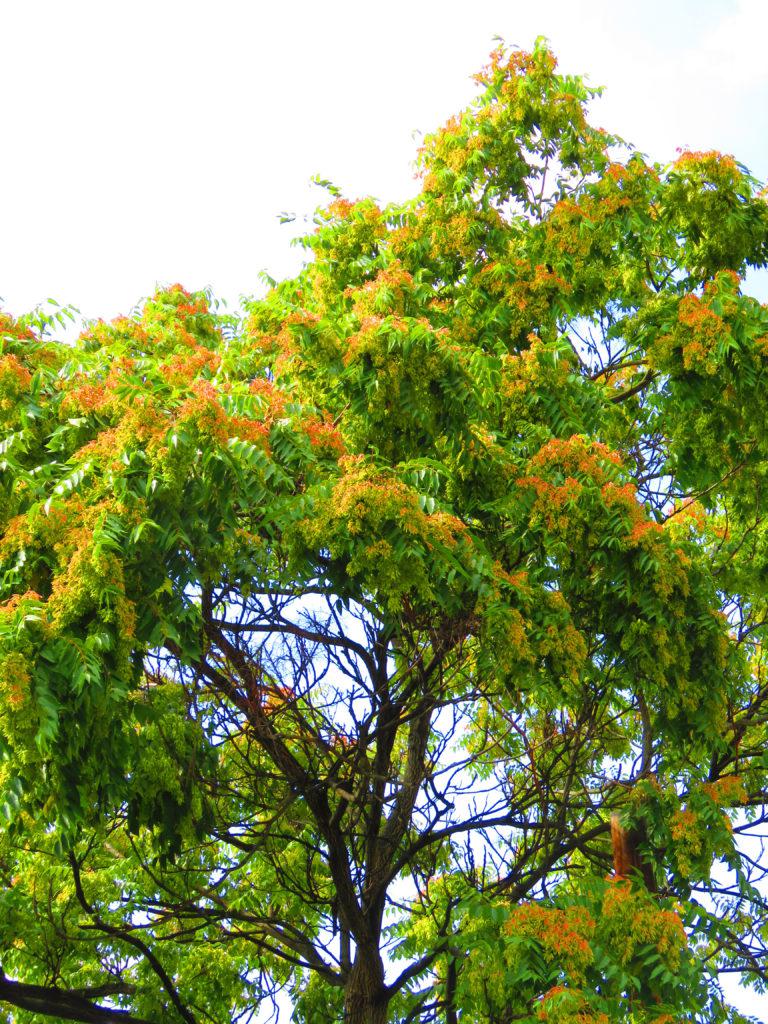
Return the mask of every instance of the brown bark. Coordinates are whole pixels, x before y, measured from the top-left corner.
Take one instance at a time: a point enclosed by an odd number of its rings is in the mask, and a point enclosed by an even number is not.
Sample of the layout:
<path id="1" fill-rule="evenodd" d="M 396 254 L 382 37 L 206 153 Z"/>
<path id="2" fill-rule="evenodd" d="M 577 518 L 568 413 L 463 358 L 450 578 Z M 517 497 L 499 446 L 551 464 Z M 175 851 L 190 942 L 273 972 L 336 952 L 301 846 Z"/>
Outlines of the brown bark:
<path id="1" fill-rule="evenodd" d="M 0 1004 L 6 1003 L 18 1008 L 40 1015 L 54 1016 L 62 1020 L 78 1021 L 82 1024 L 152 1024 L 148 1021 L 134 1016 L 127 1011 L 102 1006 L 94 1003 L 76 992 L 71 992 L 50 986 L 35 985 L 15 981 L 5 976 L 0 968 Z M 114 986 L 115 991 L 123 991 L 122 986 Z"/>
<path id="2" fill-rule="evenodd" d="M 379 951 L 375 946 L 358 946 L 353 966 L 345 989 L 344 1018 L 345 1024 L 386 1024 L 388 1015 L 387 1011 L 389 999 L 384 981 L 383 965 Z"/>
<path id="3" fill-rule="evenodd" d="M 642 838 L 636 829 L 628 830 L 622 825 L 618 814 L 613 813 L 610 820 L 613 857 L 614 875 L 619 878 L 625 878 L 636 872 L 640 874 L 648 890 L 654 894 L 657 890 L 654 875 L 651 865 L 645 862 L 641 857 L 637 847 Z"/>

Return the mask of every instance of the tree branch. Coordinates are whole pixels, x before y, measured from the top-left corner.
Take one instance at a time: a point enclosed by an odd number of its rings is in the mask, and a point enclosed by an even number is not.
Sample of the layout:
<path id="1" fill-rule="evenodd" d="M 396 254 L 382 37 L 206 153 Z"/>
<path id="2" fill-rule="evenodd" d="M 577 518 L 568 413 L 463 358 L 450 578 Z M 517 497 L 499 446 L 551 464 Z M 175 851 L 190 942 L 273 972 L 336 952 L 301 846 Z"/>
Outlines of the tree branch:
<path id="1" fill-rule="evenodd" d="M 172 981 L 154 954 L 144 941 L 137 936 L 131 934 L 125 930 L 111 925 L 101 920 L 87 899 L 83 890 L 80 874 L 80 866 L 74 854 L 70 854 L 69 861 L 72 869 L 76 895 L 79 903 L 94 922 L 93 926 L 104 933 L 123 940 L 141 953 L 160 981 L 175 1008 L 186 1024 L 197 1024 L 195 1017 L 183 1003 Z"/>
<path id="2" fill-rule="evenodd" d="M 0 969 L 0 1001 L 30 1012 L 62 1019 L 82 1022 L 82 1024 L 157 1024 L 142 1018 L 136 1017 L 128 1011 L 101 1006 L 72 991 L 62 990 L 56 987 L 35 985 L 12 980 L 4 975 Z M 104 985 L 93 991 L 100 991 L 107 995 L 127 990 L 117 986 Z"/>

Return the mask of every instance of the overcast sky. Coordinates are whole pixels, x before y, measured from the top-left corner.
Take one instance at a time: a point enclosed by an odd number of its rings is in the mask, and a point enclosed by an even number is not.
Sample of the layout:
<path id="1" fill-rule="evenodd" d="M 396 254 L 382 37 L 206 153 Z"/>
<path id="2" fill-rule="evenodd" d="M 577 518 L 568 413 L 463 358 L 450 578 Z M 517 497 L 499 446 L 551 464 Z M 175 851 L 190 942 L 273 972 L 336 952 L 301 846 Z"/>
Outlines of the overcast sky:
<path id="1" fill-rule="evenodd" d="M 209 285 L 230 303 L 259 289 L 259 270 L 281 277 L 295 269 L 300 254 L 288 245 L 293 228 L 278 225 L 280 211 L 307 213 L 321 200 L 308 180 L 316 173 L 337 182 L 351 198 L 369 193 L 389 202 L 413 192 L 414 133 L 432 130 L 473 96 L 471 78 L 491 50 L 494 34 L 526 47 L 540 34 L 549 38 L 565 70 L 584 74 L 607 90 L 594 109 L 595 120 L 662 162 L 675 158 L 675 147 L 714 148 L 733 154 L 762 179 L 768 178 L 768 60 L 768 2 L 764 0 L 602 0 L 474 1 L 436 0 L 235 2 L 0 0 L 0 126 L 0 293 L 8 310 L 19 313 L 50 296 L 79 306 L 85 315 L 111 317 L 128 310 L 158 282 L 180 281 L 191 289 Z"/>
<path id="2" fill-rule="evenodd" d="M 151 0 L 0 0 L 0 293 L 8 310 L 19 314 L 50 296 L 78 306 L 85 316 L 110 318 L 129 309 L 160 282 L 180 281 L 191 289 L 210 286 L 231 304 L 258 289 L 260 269 L 280 278 L 296 268 L 300 254 L 289 245 L 292 229 L 277 224 L 281 211 L 308 214 L 322 197 L 308 182 L 315 173 L 332 179 L 352 198 L 371 193 L 386 202 L 412 194 L 416 133 L 432 131 L 473 96 L 471 76 L 484 62 L 496 36 L 529 47 L 537 35 L 547 35 L 565 71 L 582 73 L 607 90 L 594 107 L 594 120 L 662 163 L 674 159 L 676 146 L 730 152 L 764 181 L 768 176 L 768 0 L 474 0 L 368 0 L 250 0 Z M 746 998 L 741 1004 L 768 1019 L 765 1002 Z M 768 300 L 765 274 L 754 286 Z"/>

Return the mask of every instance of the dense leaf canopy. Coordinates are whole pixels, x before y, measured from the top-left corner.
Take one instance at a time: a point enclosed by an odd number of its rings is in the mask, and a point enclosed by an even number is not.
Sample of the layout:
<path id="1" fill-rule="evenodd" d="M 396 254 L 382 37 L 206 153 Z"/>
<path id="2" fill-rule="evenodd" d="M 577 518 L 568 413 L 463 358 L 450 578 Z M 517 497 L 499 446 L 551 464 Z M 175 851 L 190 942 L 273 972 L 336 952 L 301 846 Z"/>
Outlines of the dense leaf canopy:
<path id="1" fill-rule="evenodd" d="M 744 167 L 720 152 L 683 152 L 672 166 L 658 167 L 585 119 L 593 89 L 562 75 L 542 42 L 530 53 L 499 50 L 479 77 L 477 101 L 424 143 L 419 195 L 400 206 L 344 199 L 333 186 L 308 238 L 306 269 L 249 304 L 243 318 L 223 314 L 208 295 L 164 287 L 127 318 L 90 324 L 74 345 L 55 342 L 46 316 L 0 319 L 0 791 L 0 1003 L 18 1024 L 47 1019 L 202 1024 L 254 1021 L 282 988 L 298 1021 L 632 1024 L 744 1020 L 723 1000 L 718 978 L 731 971 L 762 987 L 768 953 L 760 833 L 765 821 L 767 688 L 763 650 L 768 572 L 768 309 L 742 291 L 746 269 L 768 263 L 768 203 Z"/>

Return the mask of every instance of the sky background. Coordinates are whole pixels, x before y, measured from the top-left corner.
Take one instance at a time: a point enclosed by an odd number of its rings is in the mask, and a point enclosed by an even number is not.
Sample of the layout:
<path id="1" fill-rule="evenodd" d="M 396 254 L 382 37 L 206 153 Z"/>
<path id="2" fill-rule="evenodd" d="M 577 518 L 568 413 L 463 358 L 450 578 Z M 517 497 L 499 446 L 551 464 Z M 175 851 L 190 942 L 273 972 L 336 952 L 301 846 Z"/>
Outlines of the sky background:
<path id="1" fill-rule="evenodd" d="M 548 37 L 563 68 L 607 89 L 593 107 L 593 122 L 625 138 L 656 161 L 671 162 L 677 147 L 730 152 L 763 181 L 768 178 L 768 0 L 505 0 L 390 0 L 386 3 L 292 0 L 277 2 L 142 0 L 0 0 L 0 294 L 8 311 L 22 313 L 50 297 L 78 306 L 84 316 L 109 318 L 128 311 L 159 283 L 180 282 L 192 290 L 209 286 L 233 307 L 241 294 L 260 292 L 259 271 L 281 278 L 297 270 L 302 254 L 289 244 L 296 227 L 278 225 L 283 210 L 307 216 L 324 197 L 309 181 L 315 173 L 334 181 L 352 199 L 371 193 L 384 203 L 414 193 L 413 162 L 420 132 L 430 132 L 471 100 L 471 75 L 485 62 L 496 35 L 527 48 L 539 34 Z M 740 1005 L 768 1021 L 768 1000 L 741 995 Z M 768 277 L 764 271 L 750 285 L 768 302 Z"/>
<path id="2" fill-rule="evenodd" d="M 676 146 L 730 152 L 762 179 L 768 178 L 768 0 L 600 0 L 476 1 L 432 0 L 242 2 L 75 0 L 0 0 L 0 293 L 9 312 L 20 313 L 49 297 L 77 305 L 87 317 L 123 314 L 160 283 L 180 282 L 193 289 L 209 286 L 230 303 L 259 290 L 259 270 L 280 278 L 296 270 L 302 253 L 288 245 L 297 228 L 277 223 L 282 210 L 306 215 L 324 198 L 309 179 L 316 174 L 332 179 L 351 199 L 371 193 L 383 202 L 401 199 L 414 192 L 413 164 L 420 132 L 434 130 L 473 96 L 472 74 L 485 62 L 495 35 L 525 47 L 538 35 L 548 36 L 564 70 L 583 74 L 607 91 L 593 106 L 594 120 L 663 163 L 674 159 Z"/>

